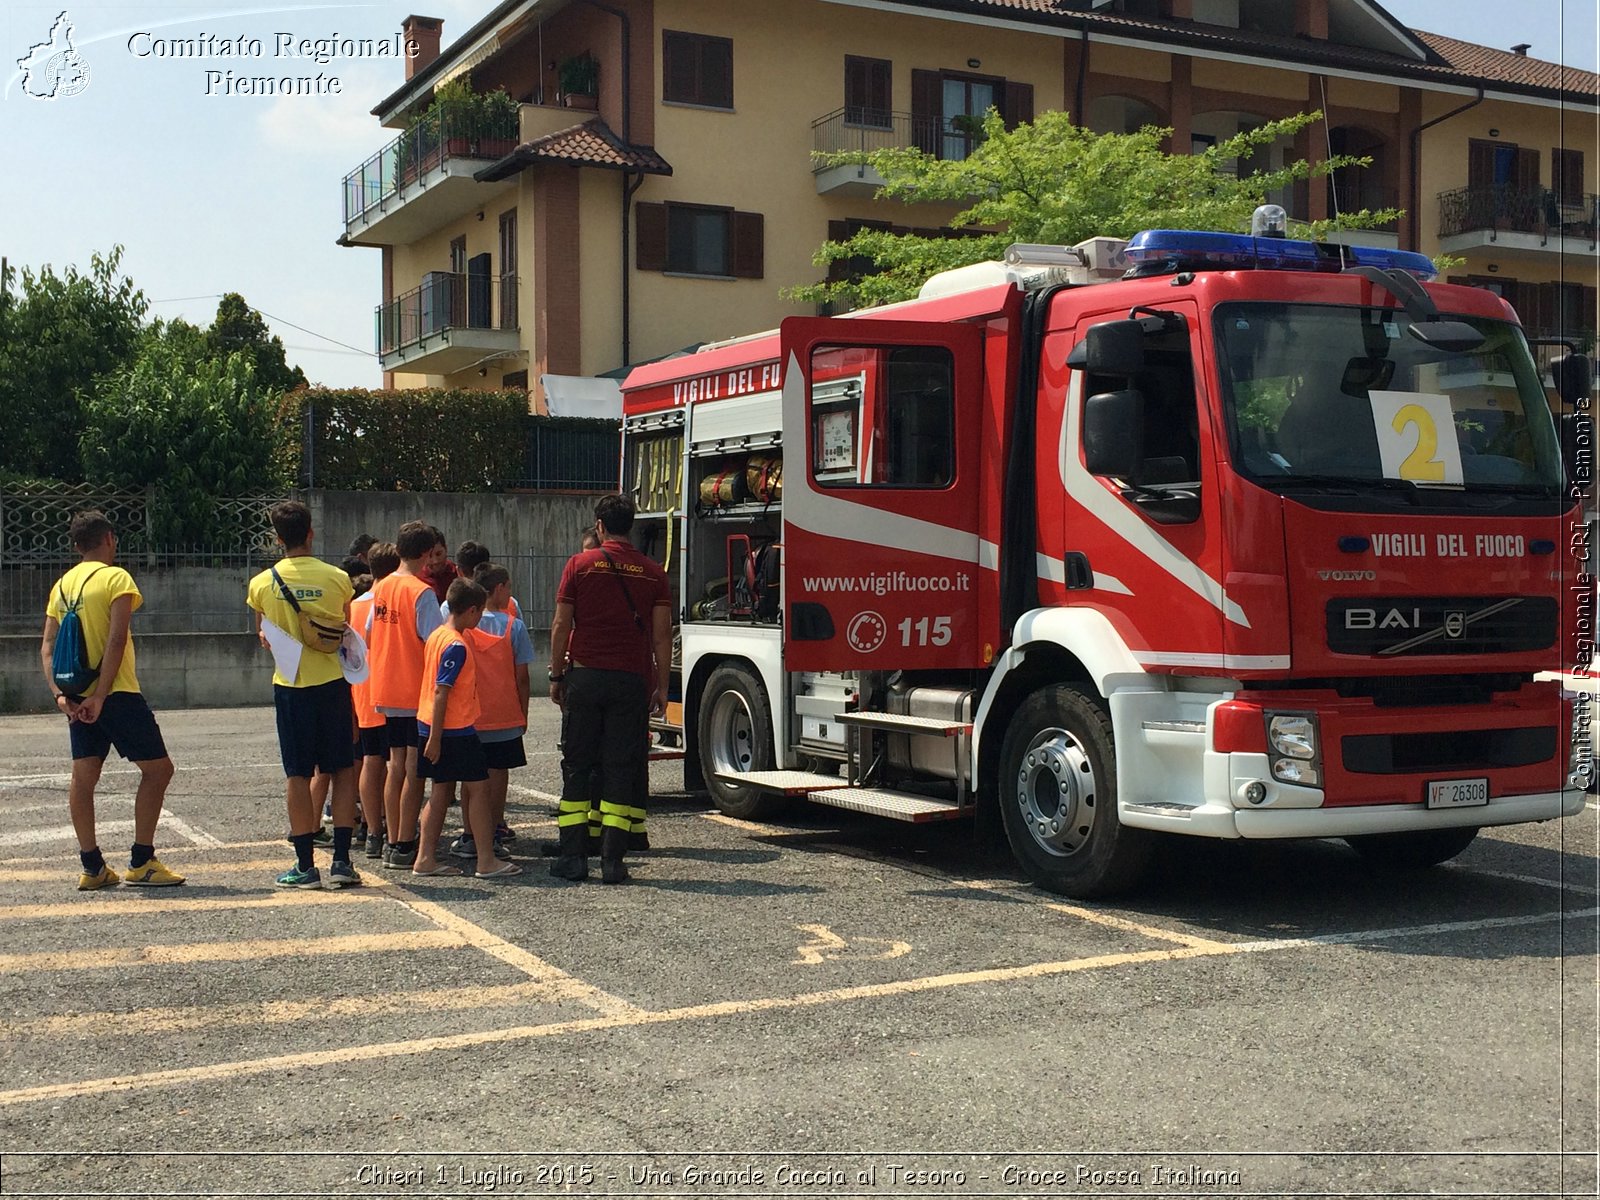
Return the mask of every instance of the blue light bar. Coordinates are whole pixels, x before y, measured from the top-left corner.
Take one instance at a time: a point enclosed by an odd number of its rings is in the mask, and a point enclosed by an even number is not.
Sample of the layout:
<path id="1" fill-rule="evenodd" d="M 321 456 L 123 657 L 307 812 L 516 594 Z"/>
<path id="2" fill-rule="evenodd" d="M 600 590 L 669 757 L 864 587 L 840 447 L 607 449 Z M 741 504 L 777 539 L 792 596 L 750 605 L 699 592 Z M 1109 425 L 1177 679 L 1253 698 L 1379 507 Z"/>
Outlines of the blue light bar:
<path id="1" fill-rule="evenodd" d="M 1133 236 L 1124 252 L 1135 267 L 1150 270 L 1169 263 L 1172 269 L 1197 270 L 1260 269 L 1338 272 L 1350 266 L 1363 265 L 1404 271 L 1425 282 L 1437 277 L 1437 268 L 1427 256 L 1414 252 L 1277 238 L 1256 238 L 1249 235 L 1198 231 L 1148 230 Z"/>

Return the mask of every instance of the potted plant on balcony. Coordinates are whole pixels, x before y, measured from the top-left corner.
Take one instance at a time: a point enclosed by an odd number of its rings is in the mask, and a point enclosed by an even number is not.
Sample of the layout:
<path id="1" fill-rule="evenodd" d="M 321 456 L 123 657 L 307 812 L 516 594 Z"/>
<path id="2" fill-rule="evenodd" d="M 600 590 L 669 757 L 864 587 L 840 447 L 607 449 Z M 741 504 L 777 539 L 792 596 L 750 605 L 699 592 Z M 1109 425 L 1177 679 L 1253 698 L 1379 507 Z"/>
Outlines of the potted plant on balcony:
<path id="1" fill-rule="evenodd" d="M 598 110 L 598 87 L 600 64 L 590 53 L 586 52 L 581 55 L 566 58 L 558 65 L 558 80 L 563 103 L 566 107 L 591 111 Z"/>

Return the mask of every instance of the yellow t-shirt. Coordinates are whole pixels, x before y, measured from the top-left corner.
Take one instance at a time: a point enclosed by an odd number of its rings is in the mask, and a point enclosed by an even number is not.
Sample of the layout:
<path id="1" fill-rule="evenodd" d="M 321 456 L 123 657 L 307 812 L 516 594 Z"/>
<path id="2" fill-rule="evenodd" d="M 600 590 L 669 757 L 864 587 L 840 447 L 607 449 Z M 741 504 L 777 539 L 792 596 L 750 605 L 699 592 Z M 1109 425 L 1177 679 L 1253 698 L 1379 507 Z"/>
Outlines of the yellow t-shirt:
<path id="1" fill-rule="evenodd" d="M 46 613 L 60 622 L 69 604 L 77 601 L 81 590 L 82 601 L 77 610 L 91 665 L 98 666 L 103 660 L 110 629 L 110 612 L 113 601 L 124 595 L 132 596 L 132 610 L 137 611 L 142 604 L 142 596 L 128 571 L 119 566 L 86 560 L 68 570 L 51 590 Z M 128 642 L 110 691 L 139 693 L 140 689 L 136 676 L 133 640 L 130 627 Z"/>
<path id="2" fill-rule="evenodd" d="M 353 595 L 353 587 L 347 572 L 312 556 L 303 555 L 281 559 L 275 566 L 285 585 L 292 590 L 301 609 L 326 624 L 338 626 L 345 624 L 347 607 Z M 248 585 L 248 606 L 298 639 L 299 620 L 268 569 L 256 575 Z M 305 688 L 332 682 L 343 677 L 337 652 L 325 652 L 304 646 L 296 677 L 290 681 L 275 670 L 274 683 L 282 686 Z"/>

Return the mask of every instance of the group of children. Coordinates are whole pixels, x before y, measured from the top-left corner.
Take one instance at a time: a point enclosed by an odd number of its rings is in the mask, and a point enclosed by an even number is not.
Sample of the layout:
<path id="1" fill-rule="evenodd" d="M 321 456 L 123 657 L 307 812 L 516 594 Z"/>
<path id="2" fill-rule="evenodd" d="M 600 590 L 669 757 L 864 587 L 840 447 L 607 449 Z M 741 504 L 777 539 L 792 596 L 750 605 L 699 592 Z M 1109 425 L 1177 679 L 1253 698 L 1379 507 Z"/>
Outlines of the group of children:
<path id="1" fill-rule="evenodd" d="M 461 867 L 439 861 L 436 849 L 458 785 L 466 828 L 450 856 L 473 860 L 478 878 L 505 880 L 522 869 L 499 853 L 515 837 L 504 822 L 510 770 L 527 763 L 523 738 L 527 726 L 533 644 L 511 595 L 509 572 L 476 543 L 464 543 L 451 564 L 442 533 L 421 521 L 403 525 L 393 543 L 358 538 L 341 569 L 313 557 L 311 515 L 305 505 L 292 501 L 273 506 L 269 516 L 285 557 L 249 582 L 248 597 L 265 644 L 275 647 L 274 696 L 295 865 L 275 881 L 284 888 L 337 888 L 361 882 L 351 860 L 360 818 L 365 856 L 389 868 L 426 876 L 461 875 Z M 365 641 L 366 674 L 349 683 L 339 645 L 325 630 L 343 631 L 348 624 Z M 313 861 L 322 828 L 324 795 L 332 808 L 332 861 L 325 875 Z"/>

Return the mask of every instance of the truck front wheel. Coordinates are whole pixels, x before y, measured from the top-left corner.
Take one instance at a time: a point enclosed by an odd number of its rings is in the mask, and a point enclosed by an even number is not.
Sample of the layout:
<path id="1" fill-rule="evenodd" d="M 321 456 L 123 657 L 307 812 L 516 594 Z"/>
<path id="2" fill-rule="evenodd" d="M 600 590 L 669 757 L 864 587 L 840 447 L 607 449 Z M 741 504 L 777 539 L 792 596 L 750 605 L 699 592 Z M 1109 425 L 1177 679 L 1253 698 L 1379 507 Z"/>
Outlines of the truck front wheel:
<path id="1" fill-rule="evenodd" d="M 1115 756 L 1109 715 L 1096 699 L 1072 686 L 1051 686 L 1033 693 L 1020 707 L 1007 730 L 1000 755 L 997 797 L 1007 838 L 1015 856 L 1033 882 L 1046 890 L 1082 899 L 1109 895 L 1134 887 L 1147 871 L 1154 847 L 1150 833 L 1121 825 L 1118 818 Z"/>
<path id="2" fill-rule="evenodd" d="M 730 664 L 717 667 L 708 678 L 699 706 L 698 741 L 703 780 L 716 806 L 724 814 L 744 820 L 771 815 L 778 809 L 778 799 L 751 787 L 723 781 L 720 775 L 773 769 L 773 730 L 769 702 L 761 682 L 746 667 Z"/>
<path id="3" fill-rule="evenodd" d="M 1468 826 L 1421 831 L 1357 836 L 1344 839 L 1349 846 L 1373 865 L 1390 870 L 1417 870 L 1435 866 L 1454 858 L 1468 847 L 1477 835 L 1479 828 Z"/>

